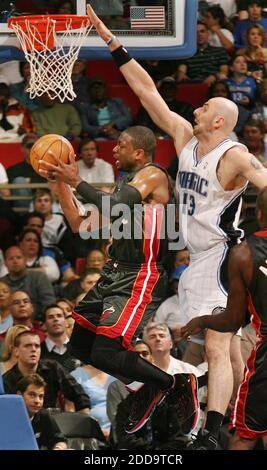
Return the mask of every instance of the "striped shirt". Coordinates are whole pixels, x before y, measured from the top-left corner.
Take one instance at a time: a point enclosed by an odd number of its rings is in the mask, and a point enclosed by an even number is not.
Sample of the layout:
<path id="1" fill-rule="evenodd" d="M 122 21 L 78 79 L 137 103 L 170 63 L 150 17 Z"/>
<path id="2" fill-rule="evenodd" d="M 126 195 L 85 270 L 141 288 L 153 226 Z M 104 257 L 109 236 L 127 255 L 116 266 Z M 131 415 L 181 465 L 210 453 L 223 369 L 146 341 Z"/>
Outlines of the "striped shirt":
<path id="1" fill-rule="evenodd" d="M 204 81 L 208 76 L 213 74 L 216 75 L 219 71 L 220 66 L 223 65 L 228 64 L 229 59 L 228 55 L 224 49 L 220 47 L 214 47 L 209 45 L 203 49 L 198 49 L 195 55 L 184 62 L 187 67 L 187 74 L 190 79 L 196 81 Z"/>

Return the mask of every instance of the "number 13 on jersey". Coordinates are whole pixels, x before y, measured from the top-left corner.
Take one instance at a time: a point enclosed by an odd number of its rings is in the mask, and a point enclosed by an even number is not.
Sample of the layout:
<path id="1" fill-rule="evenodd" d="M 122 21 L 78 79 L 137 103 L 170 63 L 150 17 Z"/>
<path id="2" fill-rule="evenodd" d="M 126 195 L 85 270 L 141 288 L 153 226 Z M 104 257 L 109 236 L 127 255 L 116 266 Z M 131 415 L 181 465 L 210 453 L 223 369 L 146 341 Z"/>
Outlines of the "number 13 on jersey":
<path id="1" fill-rule="evenodd" d="M 192 215 L 194 214 L 195 210 L 195 205 L 196 207 L 195 200 L 195 199 L 193 195 L 186 192 L 184 192 L 183 195 L 183 205 L 186 205 L 187 207 L 187 214 L 191 216 Z"/>

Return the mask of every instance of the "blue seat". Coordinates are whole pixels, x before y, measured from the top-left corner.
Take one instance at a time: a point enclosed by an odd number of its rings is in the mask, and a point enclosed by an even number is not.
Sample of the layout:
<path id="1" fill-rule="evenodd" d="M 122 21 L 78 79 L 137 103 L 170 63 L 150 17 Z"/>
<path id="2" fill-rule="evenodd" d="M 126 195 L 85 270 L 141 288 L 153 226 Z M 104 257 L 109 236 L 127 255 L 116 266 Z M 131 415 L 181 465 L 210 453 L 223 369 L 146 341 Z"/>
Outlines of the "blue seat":
<path id="1" fill-rule="evenodd" d="M 38 450 L 37 444 L 29 417 L 22 397 L 18 395 L 10 395 L 0 395 L 0 450 Z"/>

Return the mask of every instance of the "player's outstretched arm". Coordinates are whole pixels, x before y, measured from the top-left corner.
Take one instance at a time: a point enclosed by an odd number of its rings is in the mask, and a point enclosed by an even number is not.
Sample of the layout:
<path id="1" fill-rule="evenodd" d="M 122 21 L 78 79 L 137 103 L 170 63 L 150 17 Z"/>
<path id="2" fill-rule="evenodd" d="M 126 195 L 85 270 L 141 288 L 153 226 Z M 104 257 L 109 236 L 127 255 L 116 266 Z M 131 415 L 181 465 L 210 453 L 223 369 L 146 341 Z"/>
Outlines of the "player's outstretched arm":
<path id="1" fill-rule="evenodd" d="M 267 170 L 255 156 L 251 154 L 246 154 L 246 161 L 245 159 L 242 161 L 241 174 L 247 178 L 250 182 L 260 189 L 264 188 L 267 184 Z"/>
<path id="2" fill-rule="evenodd" d="M 267 184 L 267 170 L 257 158 L 252 154 L 240 149 L 237 145 L 228 151 L 226 156 L 227 160 L 227 168 L 231 175 L 236 177 L 240 176 L 246 180 L 247 180 L 260 189 L 264 188 Z"/>
<path id="3" fill-rule="evenodd" d="M 165 102 L 160 95 L 152 79 L 142 67 L 133 59 L 131 59 L 126 50 L 122 46 L 118 38 L 114 36 L 111 32 L 98 17 L 90 5 L 87 5 L 87 12 L 100 37 L 106 42 L 116 62 L 129 85 L 140 100 L 142 104 L 147 111 L 154 122 L 174 139 L 176 148 L 178 153 L 191 138 L 193 134 L 191 124 L 183 118 L 170 110 Z"/>

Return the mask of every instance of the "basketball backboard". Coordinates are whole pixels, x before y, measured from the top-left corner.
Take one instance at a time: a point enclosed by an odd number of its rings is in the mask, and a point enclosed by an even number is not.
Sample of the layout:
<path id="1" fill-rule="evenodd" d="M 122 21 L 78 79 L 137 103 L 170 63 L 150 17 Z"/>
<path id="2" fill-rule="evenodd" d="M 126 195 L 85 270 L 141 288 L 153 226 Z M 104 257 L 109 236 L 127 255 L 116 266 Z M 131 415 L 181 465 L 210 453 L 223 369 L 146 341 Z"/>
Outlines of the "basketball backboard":
<path id="1" fill-rule="evenodd" d="M 75 14 L 86 15 L 86 3 L 90 3 L 115 34 L 120 37 L 122 42 L 137 59 L 175 59 L 189 57 L 195 53 L 196 47 L 197 0 L 146 0 L 142 1 L 134 0 L 125 1 L 119 0 L 73 0 Z M 17 59 L 24 60 L 24 54 L 19 48 L 18 40 L 13 31 L 8 28 L 7 21 L 7 15 L 2 15 L 2 22 L 0 22 L 0 62 Z M 83 59 L 110 59 L 110 54 L 108 49 L 92 29 L 81 50 L 79 57 Z M 54 0 L 34 0 L 30 1 L 14 0 L 12 2 L 17 12 L 27 14 L 44 14 L 48 12 L 53 13 L 52 6 Z M 10 3 L 6 0 L 0 0 L 0 11 L 3 11 L 3 5 Z"/>

